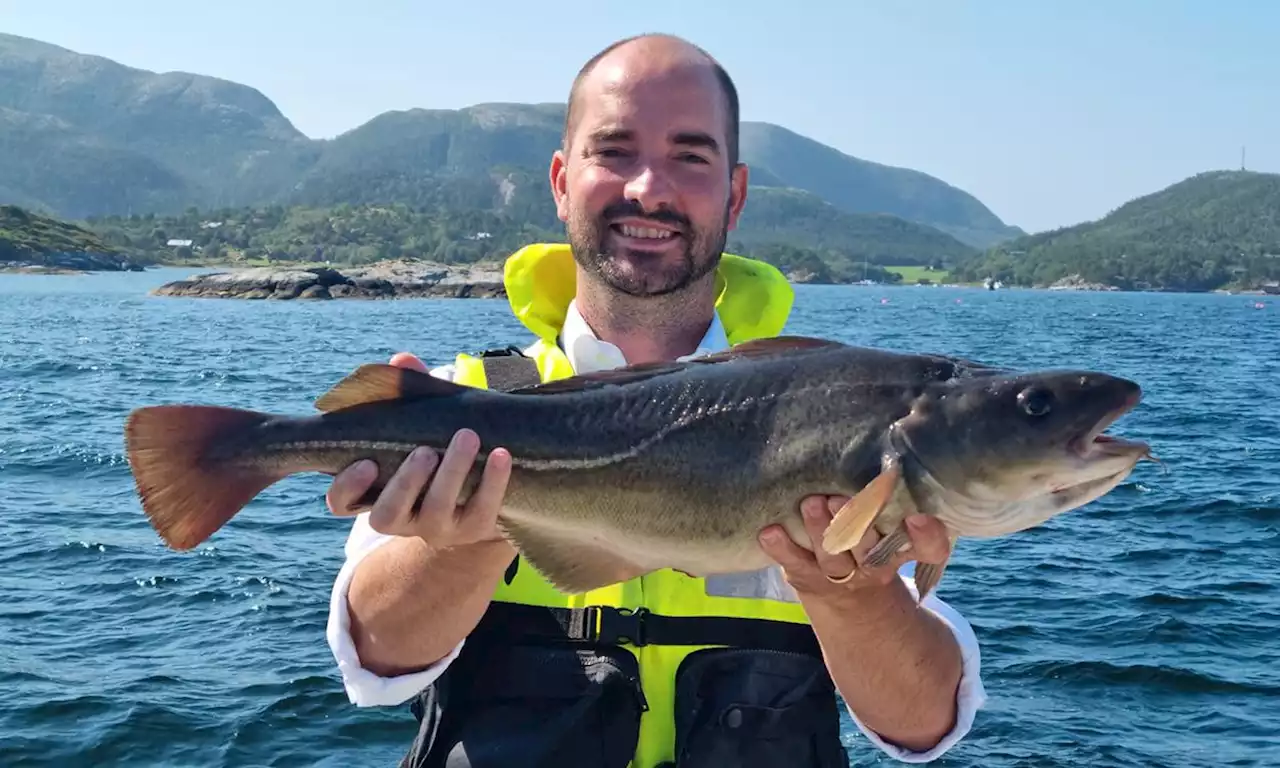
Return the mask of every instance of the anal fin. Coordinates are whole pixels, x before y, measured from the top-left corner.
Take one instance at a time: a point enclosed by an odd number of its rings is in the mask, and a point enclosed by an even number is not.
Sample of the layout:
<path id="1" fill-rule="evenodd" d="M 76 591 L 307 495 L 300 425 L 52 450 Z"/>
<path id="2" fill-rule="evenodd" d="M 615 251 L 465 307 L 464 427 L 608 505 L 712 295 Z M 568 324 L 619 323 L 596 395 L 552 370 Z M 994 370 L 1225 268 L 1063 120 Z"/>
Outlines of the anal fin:
<path id="1" fill-rule="evenodd" d="M 923 602 L 940 581 L 945 570 L 947 564 L 917 563 L 915 569 L 914 578 L 918 592 L 918 602 Z"/>
<path id="2" fill-rule="evenodd" d="M 918 601 L 922 602 L 931 593 L 941 580 L 946 569 L 948 560 L 940 564 L 923 563 L 917 562 L 915 569 L 914 580 L 916 584 L 918 593 Z M 950 549 L 953 554 L 958 537 L 954 535 L 950 535 Z"/>
<path id="3" fill-rule="evenodd" d="M 452 396 L 464 391 L 466 387 L 426 373 L 387 364 L 366 364 L 360 366 L 318 399 L 314 405 L 319 411 L 330 412 L 358 405 L 393 400 L 406 400 Z"/>
<path id="4" fill-rule="evenodd" d="M 899 525 L 888 535 L 880 539 L 877 543 L 868 553 L 863 563 L 863 567 L 879 567 L 886 564 L 900 551 L 911 543 L 909 534 L 903 525 Z"/>
<path id="5" fill-rule="evenodd" d="M 612 549 L 571 536 L 565 537 L 524 524 L 501 519 L 499 525 L 504 534 L 525 560 L 555 588 L 568 594 L 579 594 L 603 587 L 631 580 L 653 570 L 631 562 Z"/>

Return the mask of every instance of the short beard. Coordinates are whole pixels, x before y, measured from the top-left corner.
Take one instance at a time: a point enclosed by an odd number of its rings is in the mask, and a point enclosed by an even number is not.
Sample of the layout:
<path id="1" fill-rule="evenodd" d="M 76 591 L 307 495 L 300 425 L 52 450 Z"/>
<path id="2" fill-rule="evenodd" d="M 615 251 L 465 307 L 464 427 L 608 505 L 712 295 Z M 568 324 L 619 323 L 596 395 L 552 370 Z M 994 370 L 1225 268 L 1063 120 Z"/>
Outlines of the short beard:
<path id="1" fill-rule="evenodd" d="M 594 222 L 583 212 L 576 210 L 569 220 L 568 236 L 575 261 L 585 270 L 613 289 L 632 297 L 645 298 L 664 296 L 680 292 L 695 284 L 717 268 L 727 241 L 727 225 L 730 208 L 727 204 L 721 222 L 714 232 L 694 229 L 683 216 L 664 210 L 645 215 L 636 204 L 620 203 L 606 209 Z M 629 273 L 616 262 L 615 255 L 605 250 L 604 243 L 611 231 L 610 224 L 621 217 L 632 217 L 680 225 L 684 246 L 678 263 L 656 274 L 650 273 L 637 274 Z M 630 254 L 634 261 L 652 257 L 647 254 Z"/>

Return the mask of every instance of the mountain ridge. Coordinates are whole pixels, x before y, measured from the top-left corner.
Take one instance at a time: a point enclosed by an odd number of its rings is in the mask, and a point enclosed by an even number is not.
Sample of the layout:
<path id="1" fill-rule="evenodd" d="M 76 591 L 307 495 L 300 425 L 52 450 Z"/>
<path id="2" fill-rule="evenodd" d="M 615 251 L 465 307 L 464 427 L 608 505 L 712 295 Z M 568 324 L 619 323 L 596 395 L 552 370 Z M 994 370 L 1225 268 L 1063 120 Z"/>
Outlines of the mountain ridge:
<path id="1" fill-rule="evenodd" d="M 184 72 L 157 73 L 39 41 L 0 33 L 0 108 L 13 114 L 0 124 L 0 163 L 26 182 L 4 184 L 11 198 L 69 218 L 147 212 L 172 215 L 186 208 L 336 202 L 368 179 L 399 172 L 403 177 L 398 187 L 461 184 L 503 186 L 502 169 L 543 175 L 551 153 L 559 144 L 564 107 L 562 103 L 483 102 L 460 109 L 417 108 L 385 112 L 333 138 L 313 139 L 300 132 L 270 98 L 252 86 L 210 76 Z M 865 161 L 771 123 L 743 122 L 745 158 L 759 186 L 789 186 L 809 191 L 847 213 L 891 214 L 945 232 L 970 245 L 984 246 L 1022 232 L 1007 225 L 972 195 L 924 172 Z M 26 121 L 59 120 L 64 128 L 49 135 L 17 130 L 15 114 L 27 115 Z M 93 180 L 109 173 L 117 179 L 105 190 L 93 189 Z M 78 153 L 72 167 L 56 158 L 69 145 Z M 390 196 L 380 202 L 403 202 Z"/>
<path id="2" fill-rule="evenodd" d="M 1017 238 L 962 260 L 953 274 L 965 280 L 997 279 L 1011 285 L 1048 286 L 1060 281 L 1083 282 L 1125 289 L 1199 291 L 1269 285 L 1280 279 L 1280 174 L 1238 170 L 1217 170 L 1198 173 L 1153 192 L 1133 198 L 1098 219 Z"/>

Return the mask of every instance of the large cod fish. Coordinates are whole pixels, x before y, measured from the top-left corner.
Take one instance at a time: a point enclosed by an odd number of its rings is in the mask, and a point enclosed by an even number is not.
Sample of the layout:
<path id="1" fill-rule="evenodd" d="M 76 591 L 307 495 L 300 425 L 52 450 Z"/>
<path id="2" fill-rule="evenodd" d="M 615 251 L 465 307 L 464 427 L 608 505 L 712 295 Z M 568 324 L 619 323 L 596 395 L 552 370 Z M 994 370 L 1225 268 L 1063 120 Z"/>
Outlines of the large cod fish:
<path id="1" fill-rule="evenodd" d="M 762 528 L 780 522 L 799 545 L 835 553 L 853 548 L 873 526 L 883 537 L 866 562 L 881 565 L 909 543 L 901 520 L 919 511 L 942 520 L 952 537 L 994 537 L 1018 532 L 1096 499 L 1117 486 L 1149 452 L 1147 444 L 1105 436 L 1101 432 L 1140 401 L 1141 388 L 1129 380 L 1094 371 L 1016 372 L 943 356 L 894 353 L 802 337 L 761 339 L 688 362 L 642 364 L 505 392 L 467 387 L 386 364 L 363 365 L 316 401 L 321 415 L 299 418 L 210 406 L 162 405 L 137 409 L 126 419 L 126 450 L 143 508 L 160 536 L 174 549 L 190 549 L 207 539 L 267 487 L 296 472 L 336 473 L 363 457 L 376 461 L 380 471 L 370 501 L 416 445 L 444 448 L 457 429 L 472 428 L 483 443 L 466 492 L 475 488 L 486 452 L 499 445 L 510 451 L 514 464 L 498 527 L 530 565 L 563 592 L 579 593 L 668 567 L 696 576 L 763 568 L 772 564 L 756 542 Z M 851 496 L 818 542 L 810 541 L 799 512 L 799 499 L 813 493 Z M 919 563 L 915 577 L 922 600 L 943 576 L 940 568 Z"/>

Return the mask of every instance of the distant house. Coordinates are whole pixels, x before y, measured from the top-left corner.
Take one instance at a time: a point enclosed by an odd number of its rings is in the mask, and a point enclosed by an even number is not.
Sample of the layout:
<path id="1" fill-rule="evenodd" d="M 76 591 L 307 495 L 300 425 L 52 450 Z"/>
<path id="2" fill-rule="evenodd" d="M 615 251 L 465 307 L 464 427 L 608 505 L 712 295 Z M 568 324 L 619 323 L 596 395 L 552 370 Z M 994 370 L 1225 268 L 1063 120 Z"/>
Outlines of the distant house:
<path id="1" fill-rule="evenodd" d="M 193 240 L 189 239 L 169 239 L 166 244 L 169 247 L 191 247 L 193 244 Z"/>

